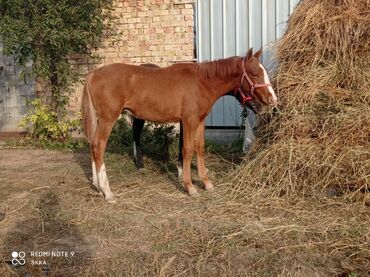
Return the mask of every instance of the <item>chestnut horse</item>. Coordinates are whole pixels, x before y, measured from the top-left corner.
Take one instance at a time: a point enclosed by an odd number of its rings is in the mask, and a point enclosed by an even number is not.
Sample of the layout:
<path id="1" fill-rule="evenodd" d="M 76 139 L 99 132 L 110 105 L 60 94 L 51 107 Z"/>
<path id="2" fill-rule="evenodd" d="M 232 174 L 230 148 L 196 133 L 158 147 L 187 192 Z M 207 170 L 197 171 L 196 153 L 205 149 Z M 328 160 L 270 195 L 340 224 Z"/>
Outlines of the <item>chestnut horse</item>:
<path id="1" fill-rule="evenodd" d="M 133 117 L 132 123 L 133 145 L 133 154 L 134 162 L 138 170 L 143 169 L 144 165 L 143 156 L 141 146 L 141 135 L 145 122 L 145 120 Z M 178 177 L 182 177 L 183 159 L 182 151 L 183 141 L 183 129 L 181 121 L 180 124 L 180 132 L 178 150 L 178 162 L 177 167 L 178 173 Z M 229 92 L 224 95 L 234 96 L 239 103 L 243 105 L 243 101 L 239 94 L 235 94 L 233 90 Z M 254 104 L 251 100 L 244 103 L 247 107 L 255 113 L 257 113 L 256 108 Z M 142 64 L 139 66 L 155 68 L 161 68 L 157 65 L 148 63 L 146 64 Z"/>
<path id="2" fill-rule="evenodd" d="M 119 63 L 103 66 L 89 73 L 87 77 L 83 92 L 82 105 L 84 132 L 91 146 L 93 184 L 97 190 L 104 194 L 106 201 L 114 203 L 114 197 L 109 185 L 104 162 L 104 154 L 109 136 L 114 125 L 122 110 L 127 110 L 137 118 L 161 123 L 174 122 L 183 122 L 183 183 L 189 195 L 194 195 L 198 193 L 191 180 L 190 167 L 194 149 L 197 154 L 197 162 L 198 174 L 204 185 L 206 190 L 212 190 L 213 186 L 208 177 L 204 159 L 204 121 L 212 106 L 219 97 L 234 89 L 244 104 L 252 98 L 262 104 L 273 105 L 277 104 L 277 98 L 269 82 L 267 72 L 259 61 L 262 51 L 258 51 L 254 56 L 251 48 L 245 57 L 233 57 L 212 62 L 206 62 L 195 64 L 176 64 L 163 68 L 155 68 L 143 67 Z"/>

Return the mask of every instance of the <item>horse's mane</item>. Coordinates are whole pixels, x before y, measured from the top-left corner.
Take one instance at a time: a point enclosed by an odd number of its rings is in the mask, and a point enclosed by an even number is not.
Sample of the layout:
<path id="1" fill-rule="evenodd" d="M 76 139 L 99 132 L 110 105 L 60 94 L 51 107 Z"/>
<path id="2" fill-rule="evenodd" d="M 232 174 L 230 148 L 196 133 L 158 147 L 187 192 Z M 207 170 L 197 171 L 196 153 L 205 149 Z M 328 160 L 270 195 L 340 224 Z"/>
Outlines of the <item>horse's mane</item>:
<path id="1" fill-rule="evenodd" d="M 197 66 L 198 76 L 202 79 L 206 80 L 213 79 L 221 79 L 230 76 L 238 75 L 240 70 L 238 66 L 239 57 L 230 57 L 232 58 L 222 59 L 210 62 L 203 62 L 198 64 Z"/>

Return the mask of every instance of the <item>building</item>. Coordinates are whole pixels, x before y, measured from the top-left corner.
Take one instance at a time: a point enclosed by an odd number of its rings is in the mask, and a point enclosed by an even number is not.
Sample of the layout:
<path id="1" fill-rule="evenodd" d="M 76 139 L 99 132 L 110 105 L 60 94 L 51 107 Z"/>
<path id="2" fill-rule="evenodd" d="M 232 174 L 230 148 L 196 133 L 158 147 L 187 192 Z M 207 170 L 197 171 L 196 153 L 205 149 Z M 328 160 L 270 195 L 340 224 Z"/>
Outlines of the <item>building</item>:
<path id="1" fill-rule="evenodd" d="M 244 55 L 249 47 L 256 49 L 267 46 L 264 58 L 265 64 L 269 62 L 269 45 L 282 34 L 286 20 L 299 0 L 146 0 L 114 0 L 114 14 L 117 18 L 116 30 L 118 35 L 115 39 L 109 37 L 103 40 L 99 49 L 94 50 L 95 54 L 100 57 L 98 61 L 92 61 L 83 57 L 73 57 L 73 62 L 82 74 L 102 65 L 117 62 L 123 62 L 135 64 L 148 63 L 154 63 L 163 66 L 178 62 L 191 62 L 217 59 L 237 55 Z M 0 131 L 19 131 L 18 122 L 26 112 L 26 101 L 36 96 L 45 97 L 47 93 L 42 85 L 31 79 L 20 79 L 20 68 L 14 64 L 14 58 L 0 55 Z M 240 108 L 235 100 L 230 97 L 224 97 L 217 102 L 207 120 L 206 125 L 210 128 L 235 128 L 241 125 Z M 69 110 L 74 111 L 79 111 L 82 84 L 76 86 L 70 97 Z"/>

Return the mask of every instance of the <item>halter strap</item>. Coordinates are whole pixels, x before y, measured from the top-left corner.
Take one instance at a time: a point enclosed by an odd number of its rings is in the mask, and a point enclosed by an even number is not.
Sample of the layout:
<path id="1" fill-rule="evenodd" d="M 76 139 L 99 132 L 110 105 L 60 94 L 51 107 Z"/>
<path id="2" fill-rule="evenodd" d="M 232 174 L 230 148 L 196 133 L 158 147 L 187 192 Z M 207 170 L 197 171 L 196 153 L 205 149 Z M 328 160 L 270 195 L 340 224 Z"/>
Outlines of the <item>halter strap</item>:
<path id="1" fill-rule="evenodd" d="M 256 88 L 260 88 L 264 87 L 273 86 L 269 83 L 259 84 L 254 84 L 253 82 L 248 75 L 245 68 L 244 63 L 245 65 L 245 58 L 246 60 L 245 56 L 242 61 L 242 65 L 243 73 L 242 78 L 241 76 L 240 86 L 234 90 L 234 94 L 235 96 L 238 92 L 242 100 L 242 105 L 245 106 L 245 103 L 252 100 L 254 96 L 254 91 Z M 244 79 L 246 79 L 251 88 L 250 92 L 247 94 L 243 93 L 242 85 Z"/>

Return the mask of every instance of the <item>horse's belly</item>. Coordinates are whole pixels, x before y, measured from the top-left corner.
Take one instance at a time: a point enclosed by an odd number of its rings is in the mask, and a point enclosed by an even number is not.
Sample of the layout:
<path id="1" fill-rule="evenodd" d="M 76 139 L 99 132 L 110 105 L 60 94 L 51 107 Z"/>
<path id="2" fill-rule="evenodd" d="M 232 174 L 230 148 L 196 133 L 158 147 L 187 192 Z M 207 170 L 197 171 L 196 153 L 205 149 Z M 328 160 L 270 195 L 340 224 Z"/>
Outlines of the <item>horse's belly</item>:
<path id="1" fill-rule="evenodd" d="M 143 89 L 137 90 L 132 90 L 132 92 L 125 102 L 124 107 L 131 111 L 135 117 L 146 120 L 150 121 L 159 122 L 178 122 L 181 120 L 182 108 L 182 99 L 183 99 L 181 91 L 174 89 L 164 89 L 159 92 L 154 86 L 152 91 L 146 87 L 141 88 Z"/>
<path id="2" fill-rule="evenodd" d="M 143 109 L 139 108 L 135 109 L 128 107 L 124 109 L 128 111 L 134 116 L 134 117 L 145 120 L 160 123 L 169 123 L 180 122 L 181 118 L 181 113 L 179 112 L 173 111 L 170 109 Z"/>

